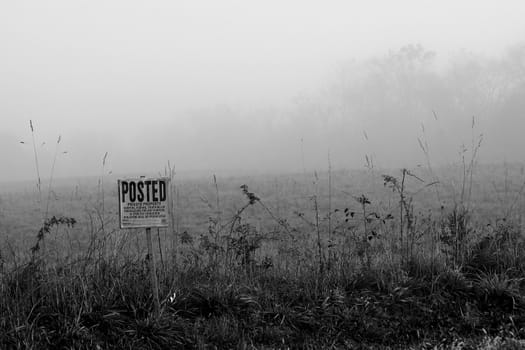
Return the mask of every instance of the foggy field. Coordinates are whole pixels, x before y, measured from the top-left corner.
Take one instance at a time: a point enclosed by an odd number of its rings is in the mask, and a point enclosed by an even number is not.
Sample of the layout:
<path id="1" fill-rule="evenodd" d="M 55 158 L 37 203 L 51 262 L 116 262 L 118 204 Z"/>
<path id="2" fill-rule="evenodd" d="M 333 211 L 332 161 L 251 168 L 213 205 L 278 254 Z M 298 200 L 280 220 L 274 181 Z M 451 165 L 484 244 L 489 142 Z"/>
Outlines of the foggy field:
<path id="1" fill-rule="evenodd" d="M 284 1 L 138 0 L 21 0 L 0 2 L 0 349 L 242 349 L 371 349 L 496 350 L 525 349 L 525 25 L 523 0 Z"/>
<path id="2" fill-rule="evenodd" d="M 32 182 L 5 184 L 0 193 L 1 272 L 2 314 L 11 318 L 0 318 L 4 332 L 0 339 L 2 347 L 19 347 L 28 336 L 40 348 L 61 344 L 78 348 L 107 347 L 186 348 L 214 346 L 221 348 L 326 348 L 381 347 L 496 348 L 519 347 L 525 321 L 525 303 L 522 294 L 525 259 L 522 226 L 525 175 L 523 165 L 507 163 L 480 165 L 457 164 L 431 172 L 427 169 L 392 169 L 334 170 L 311 173 L 244 176 L 179 176 L 172 171 L 169 191 L 172 204 L 170 228 L 152 231 L 158 271 L 162 314 L 159 319 L 154 318 L 148 273 L 145 235 L 142 229 L 119 230 L 116 177 L 58 179 L 41 201 Z M 50 230 L 37 238 L 47 206 Z M 406 175 L 402 192 L 398 186 Z"/>
<path id="3" fill-rule="evenodd" d="M 291 230 L 304 239 L 303 249 L 315 235 L 315 216 L 319 215 L 319 225 L 323 232 L 323 240 L 347 238 L 361 229 L 362 220 L 359 216 L 362 210 L 357 198 L 364 194 L 370 201 L 367 211 L 376 213 L 382 217 L 399 215 L 399 194 L 384 182 L 384 175 L 390 175 L 401 180 L 402 169 L 341 170 L 300 173 L 245 176 L 188 175 L 178 176 L 175 172 L 171 179 L 170 190 L 172 210 L 170 228 L 159 231 L 163 249 L 177 247 L 183 251 L 192 246 L 198 249 L 200 236 L 208 236 L 211 224 L 213 230 L 228 223 L 246 203 L 247 199 L 240 186 L 245 184 L 261 201 L 246 208 L 241 215 L 242 221 L 262 233 L 271 232 L 265 245 L 275 248 L 290 238 L 284 230 Z M 131 244 L 143 235 L 140 230 L 119 230 L 118 225 L 118 210 L 116 177 L 57 179 L 50 192 L 45 190 L 41 204 L 33 182 L 7 183 L 0 187 L 0 214 L 2 218 L 0 229 L 6 245 L 18 253 L 26 253 L 35 242 L 37 229 L 41 226 L 44 213 L 47 207 L 47 217 L 74 217 L 78 222 L 77 227 L 52 233 L 47 243 L 52 254 L 59 254 L 61 258 L 84 251 L 94 236 L 106 235 L 109 241 Z M 520 225 L 524 200 L 524 166 L 517 163 L 476 165 L 471 183 L 468 172 L 463 185 L 463 166 L 458 163 L 432 173 L 422 167 L 409 170 L 413 176 L 407 175 L 405 195 L 412 200 L 413 214 L 418 220 L 440 220 L 462 206 L 468 206 L 469 220 L 484 232 L 487 226 L 495 226 L 504 219 Z M 376 224 L 373 229 L 387 235 L 392 225 Z M 183 233 L 194 240 L 194 245 L 180 244 L 180 238 Z M 344 209 L 354 212 L 356 216 L 345 222 Z M 129 253 L 140 255 L 146 247 L 142 241 L 138 250 Z M 272 252 L 258 252 L 259 257 L 277 252 L 272 248 Z M 329 215 L 333 236 L 328 236 Z M 229 228 L 224 226 L 220 235 L 227 235 Z M 419 231 L 424 230 L 425 223 L 420 223 L 423 228 L 415 227 Z M 43 183 L 41 188 L 46 189 L 48 184 Z M 280 224 L 283 219 L 287 225 Z"/>

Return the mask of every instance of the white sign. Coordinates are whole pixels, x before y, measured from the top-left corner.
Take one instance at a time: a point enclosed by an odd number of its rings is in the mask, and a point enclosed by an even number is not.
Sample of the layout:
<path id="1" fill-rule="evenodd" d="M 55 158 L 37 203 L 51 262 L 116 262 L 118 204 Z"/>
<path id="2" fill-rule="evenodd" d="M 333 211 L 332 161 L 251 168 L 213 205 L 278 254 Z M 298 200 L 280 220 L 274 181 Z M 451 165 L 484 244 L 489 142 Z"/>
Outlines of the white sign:
<path id="1" fill-rule="evenodd" d="M 126 179 L 118 180 L 119 216 L 120 228 L 139 228 L 162 227 L 168 227 L 168 211 L 168 186 L 169 178 L 136 178 L 134 179 Z"/>

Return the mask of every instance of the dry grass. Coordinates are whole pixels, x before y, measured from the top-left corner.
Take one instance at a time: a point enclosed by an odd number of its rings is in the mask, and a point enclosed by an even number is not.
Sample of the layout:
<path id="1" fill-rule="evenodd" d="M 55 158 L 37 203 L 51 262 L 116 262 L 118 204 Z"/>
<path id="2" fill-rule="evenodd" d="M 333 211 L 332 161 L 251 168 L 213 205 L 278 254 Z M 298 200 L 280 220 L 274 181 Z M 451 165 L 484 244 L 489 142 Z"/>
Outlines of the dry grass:
<path id="1" fill-rule="evenodd" d="M 400 176 L 358 178 L 341 171 L 318 175 L 314 184 L 307 178 L 281 178 L 280 195 L 266 191 L 275 187 L 275 179 L 259 178 L 233 179 L 223 184 L 216 178 L 210 184 L 178 182 L 170 166 L 175 199 L 192 205 L 171 204 L 180 211 L 171 216 L 177 221 L 167 231 L 157 235 L 156 249 L 163 262 L 159 268 L 161 310 L 159 318 L 154 317 L 144 238 L 140 231 L 117 231 L 112 190 L 106 190 L 105 215 L 99 215 L 98 199 L 89 188 L 84 192 L 54 188 L 59 198 L 50 204 L 50 217 L 42 226 L 35 221 L 30 241 L 6 241 L 0 250 L 0 348 L 237 348 L 241 349 L 260 348 L 468 348 L 504 349 L 519 348 L 525 327 L 525 304 L 522 278 L 525 267 L 524 243 L 517 216 L 487 218 L 492 225 L 476 219 L 475 190 L 468 211 L 457 212 L 455 206 L 436 210 L 431 206 L 435 190 L 403 170 Z M 36 247 L 45 236 L 47 247 L 45 254 L 36 249 L 30 255 L 28 246 Z M 17 196 L 2 203 L 16 207 Z M 7 229 L 10 235 L 19 234 L 14 225 Z M 446 186 L 441 186 L 440 195 L 446 198 Z"/>

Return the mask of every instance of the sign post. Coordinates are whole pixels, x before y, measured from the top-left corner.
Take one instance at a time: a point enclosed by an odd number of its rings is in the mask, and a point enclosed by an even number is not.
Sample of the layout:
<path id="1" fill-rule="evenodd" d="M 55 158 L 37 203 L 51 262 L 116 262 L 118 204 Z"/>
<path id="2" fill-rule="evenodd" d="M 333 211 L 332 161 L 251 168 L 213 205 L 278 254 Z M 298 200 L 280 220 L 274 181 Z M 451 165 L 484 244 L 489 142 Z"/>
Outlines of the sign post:
<path id="1" fill-rule="evenodd" d="M 169 201 L 168 198 L 168 178 L 135 178 L 118 180 L 119 214 L 120 229 L 131 228 L 145 228 L 148 253 L 148 262 L 150 273 L 153 300 L 154 304 L 154 315 L 158 318 L 160 311 L 160 304 L 158 290 L 158 281 L 156 271 L 155 255 L 153 251 L 151 232 L 151 227 L 167 227 L 169 215 L 168 206 Z"/>
<path id="2" fill-rule="evenodd" d="M 151 228 L 146 228 L 146 235 L 148 252 L 149 260 L 149 266 L 153 297 L 154 307 L 154 314 L 157 319 L 159 317 L 160 309 L 160 305 L 158 289 L 158 281 L 156 272 L 156 268 L 155 255 L 154 256 L 152 245 Z"/>

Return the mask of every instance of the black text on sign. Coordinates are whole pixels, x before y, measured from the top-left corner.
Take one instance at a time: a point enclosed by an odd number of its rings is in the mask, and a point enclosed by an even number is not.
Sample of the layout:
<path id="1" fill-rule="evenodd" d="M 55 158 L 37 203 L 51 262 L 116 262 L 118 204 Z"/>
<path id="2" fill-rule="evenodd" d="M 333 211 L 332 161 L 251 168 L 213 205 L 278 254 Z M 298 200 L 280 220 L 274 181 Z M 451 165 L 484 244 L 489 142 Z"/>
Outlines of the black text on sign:
<path id="1" fill-rule="evenodd" d="M 141 178 L 139 179 L 124 179 L 118 181 L 120 228 L 168 227 L 168 188 L 168 178 L 147 179 Z"/>

